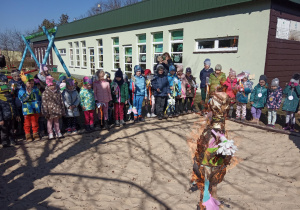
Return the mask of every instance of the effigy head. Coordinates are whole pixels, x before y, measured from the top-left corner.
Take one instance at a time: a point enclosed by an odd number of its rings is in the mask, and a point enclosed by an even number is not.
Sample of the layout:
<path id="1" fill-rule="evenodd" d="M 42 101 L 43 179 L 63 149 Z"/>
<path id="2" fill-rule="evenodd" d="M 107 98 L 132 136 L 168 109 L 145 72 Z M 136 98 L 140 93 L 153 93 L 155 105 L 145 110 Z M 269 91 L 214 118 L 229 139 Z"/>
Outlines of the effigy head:
<path id="1" fill-rule="evenodd" d="M 215 92 L 208 104 L 210 109 L 212 112 L 212 121 L 211 123 L 213 128 L 218 129 L 224 130 L 225 122 L 225 117 L 224 117 L 227 112 L 229 108 L 230 102 L 229 96 L 224 92 Z"/>

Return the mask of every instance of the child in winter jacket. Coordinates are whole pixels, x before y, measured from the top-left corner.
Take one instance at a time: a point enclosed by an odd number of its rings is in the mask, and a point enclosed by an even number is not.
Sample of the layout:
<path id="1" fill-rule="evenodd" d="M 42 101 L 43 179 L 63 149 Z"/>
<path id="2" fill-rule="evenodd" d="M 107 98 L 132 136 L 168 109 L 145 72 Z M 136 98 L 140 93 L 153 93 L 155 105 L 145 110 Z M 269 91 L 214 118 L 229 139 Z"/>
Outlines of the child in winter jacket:
<path id="1" fill-rule="evenodd" d="M 236 119 L 244 121 L 246 118 L 246 106 L 248 102 L 248 95 L 251 93 L 252 89 L 252 84 L 254 83 L 249 80 L 248 79 L 249 74 L 246 74 L 244 78 L 242 79 L 240 84 L 237 88 L 238 91 L 236 95 Z"/>
<path id="2" fill-rule="evenodd" d="M 175 66 L 171 65 L 169 68 L 168 80 L 170 89 L 170 95 L 173 100 L 168 100 L 168 102 L 172 102 L 171 101 L 175 102 L 176 98 L 180 98 L 181 94 L 181 83 L 176 74 L 176 70 Z M 180 112 L 179 107 L 175 107 L 175 104 L 171 105 L 173 104 L 168 103 L 168 115 L 171 119 L 173 116 L 178 117 Z"/>
<path id="3" fill-rule="evenodd" d="M 153 117 L 151 118 L 156 117 L 155 113 L 155 99 L 153 90 L 152 85 L 152 83 L 153 75 L 151 75 L 151 71 L 150 69 L 146 69 L 144 72 L 144 73 L 146 80 L 147 95 L 148 97 L 146 101 L 145 102 L 145 107 L 147 112 L 147 116 L 148 118 Z"/>
<path id="4" fill-rule="evenodd" d="M 92 88 L 92 80 L 88 77 L 84 77 L 83 80 L 83 85 L 80 92 L 80 98 L 81 106 L 84 112 L 85 120 L 85 127 L 86 131 L 94 131 L 94 117 L 95 103 L 95 99 L 94 92 Z"/>
<path id="5" fill-rule="evenodd" d="M 155 105 L 156 103 L 156 112 L 159 120 L 162 120 L 164 114 L 164 110 L 166 103 L 167 97 L 170 96 L 170 89 L 169 85 L 168 78 L 164 73 L 164 69 L 163 65 L 159 65 L 161 64 L 157 65 L 157 69 L 158 75 L 154 77 L 154 78 L 152 81 L 152 86 L 154 90 L 154 94 L 156 99 Z"/>
<path id="6" fill-rule="evenodd" d="M 118 127 L 121 125 L 125 125 L 124 116 L 124 112 L 123 114 L 124 109 L 124 105 L 128 103 L 128 95 L 129 97 L 128 90 L 128 84 L 124 81 L 123 76 L 123 72 L 119 68 L 115 73 L 115 77 L 112 83 L 111 84 L 111 90 L 113 98 L 114 106 L 115 121 L 115 125 Z"/>
<path id="7" fill-rule="evenodd" d="M 276 78 L 272 80 L 271 84 L 271 88 L 269 91 L 267 102 L 268 114 L 268 126 L 273 127 L 274 129 L 277 116 L 277 111 L 280 107 L 282 99 L 282 89 L 279 85 L 279 80 L 280 79 Z"/>
<path id="8" fill-rule="evenodd" d="M 183 66 L 181 65 L 177 65 L 177 76 L 180 81 L 181 85 L 181 95 L 175 98 L 177 99 L 175 100 L 176 106 L 176 110 L 178 110 L 177 114 L 178 113 L 182 114 L 186 114 L 186 110 L 184 110 L 183 104 L 182 100 L 183 102 L 186 98 L 186 94 L 187 90 L 186 88 L 188 83 L 186 76 L 183 72 Z"/>
<path id="9" fill-rule="evenodd" d="M 21 113 L 22 113 L 22 104 L 18 97 L 19 90 L 22 88 L 25 88 L 25 84 L 23 82 L 20 77 L 20 71 L 16 69 L 14 70 L 12 70 L 11 77 L 12 75 L 12 79 L 9 81 L 9 85 L 12 92 L 15 103 L 17 109 L 20 114 L 21 122 L 17 122 L 16 118 L 14 118 L 13 126 L 14 132 L 15 133 L 19 133 L 20 135 L 23 131 L 24 133 L 23 127 L 24 121 L 24 117 Z"/>
<path id="10" fill-rule="evenodd" d="M 228 76 L 226 81 L 223 83 L 223 87 L 224 85 L 226 89 L 226 93 L 229 97 L 230 101 L 230 105 L 228 113 L 228 115 L 231 119 L 232 118 L 233 110 L 233 106 L 235 102 L 235 97 L 237 90 L 237 83 L 236 72 L 234 70 L 230 69 L 229 76 Z"/>
<path id="11" fill-rule="evenodd" d="M 24 83 L 26 87 L 19 90 L 18 97 L 22 104 L 22 110 L 24 117 L 24 126 L 25 136 L 27 141 L 31 141 L 32 139 L 30 131 L 32 128 L 33 135 L 33 139 L 36 140 L 40 140 L 40 137 L 38 132 L 39 130 L 39 125 L 38 123 L 39 115 L 41 111 L 41 93 L 38 88 L 34 86 L 34 79 L 32 75 L 28 74 L 24 75 L 21 75 L 21 78 Z"/>
<path id="12" fill-rule="evenodd" d="M 200 83 L 201 93 L 201 102 L 200 111 L 204 110 L 205 107 L 204 106 L 206 98 L 207 93 L 207 89 L 208 85 L 207 81 L 209 81 L 210 74 L 215 72 L 214 71 L 213 68 L 209 67 L 211 66 L 211 60 L 207 58 L 204 62 L 204 68 L 201 70 L 200 75 L 200 79 L 201 85 Z"/>
<path id="13" fill-rule="evenodd" d="M 66 118 L 67 124 L 67 133 L 70 134 L 77 134 L 76 123 L 77 125 L 77 117 L 81 115 L 80 114 L 78 107 L 80 103 L 80 99 L 77 89 L 76 91 L 75 83 L 73 79 L 67 79 L 66 82 L 67 87 L 63 92 L 62 94 L 65 107 Z"/>
<path id="14" fill-rule="evenodd" d="M 285 88 L 283 92 L 283 93 L 286 97 L 283 104 L 282 110 L 286 111 L 286 123 L 284 128 L 282 129 L 287 130 L 294 131 L 295 121 L 295 115 L 299 109 L 300 88 L 299 84 L 300 74 L 294 74 L 292 78 L 289 83 Z"/>
<path id="15" fill-rule="evenodd" d="M 143 122 L 145 121 L 141 114 L 142 114 L 142 106 L 144 98 L 147 99 L 147 89 L 145 79 L 141 74 L 142 74 L 142 68 L 138 65 L 137 64 L 134 68 L 134 73 L 136 74 L 132 78 L 130 82 L 130 90 L 133 92 L 134 96 L 133 102 L 133 106 L 136 107 L 138 113 L 134 115 L 134 122 L 142 121 Z"/>
<path id="16" fill-rule="evenodd" d="M 209 81 L 209 93 L 210 97 L 212 96 L 217 89 L 222 88 L 222 87 L 226 80 L 226 76 L 225 73 L 221 72 L 222 70 L 222 66 L 219 64 L 217 64 L 215 68 L 215 72 L 210 74 Z"/>
<path id="17" fill-rule="evenodd" d="M 15 104 L 15 101 L 12 94 L 9 92 L 11 91 L 8 85 L 7 84 L 7 78 L 4 74 L 0 74 L 0 130 L 1 128 L 0 144 L 2 144 L 2 140 L 6 140 L 6 145 L 3 145 L 8 147 L 11 146 L 11 141 L 9 140 L 13 139 L 13 135 L 12 137 L 13 131 L 13 119 L 16 119 L 16 121 L 20 121 L 19 113 L 17 108 Z"/>
<path id="18" fill-rule="evenodd" d="M 259 119 L 261 115 L 261 110 L 264 108 L 267 101 L 268 93 L 268 88 L 267 90 L 268 84 L 265 82 L 267 81 L 267 77 L 265 75 L 261 75 L 259 79 L 259 82 L 255 87 L 252 92 L 250 97 L 250 101 L 252 106 L 251 109 L 251 113 L 253 117 L 252 121 L 251 122 L 258 124 L 259 124 Z"/>
<path id="19" fill-rule="evenodd" d="M 108 120 L 108 111 L 109 101 L 111 101 L 112 100 L 110 84 L 105 78 L 105 72 L 102 70 L 98 70 L 96 74 L 97 74 L 97 76 L 98 80 L 94 82 L 94 86 L 93 88 L 95 96 L 95 99 L 96 105 L 98 109 L 98 116 L 100 121 L 102 126 L 103 115 L 104 117 L 104 127 L 105 129 L 109 129 Z"/>
<path id="20" fill-rule="evenodd" d="M 58 88 L 56 84 L 56 82 L 53 77 L 49 76 L 46 77 L 46 82 L 47 86 L 44 91 L 42 95 L 42 112 L 43 116 L 47 119 L 47 128 L 49 141 L 50 140 L 54 138 L 53 129 L 53 124 L 55 130 L 56 136 L 57 138 L 61 138 L 63 137 L 60 129 L 59 123 L 59 119 L 65 115 L 65 107 L 63 101 L 62 95 Z"/>
<path id="21" fill-rule="evenodd" d="M 196 109 L 194 107 L 194 99 L 196 95 L 197 86 L 195 76 L 194 78 L 192 74 L 191 76 L 192 71 L 190 67 L 186 68 L 186 77 L 188 84 L 187 82 L 186 93 L 186 97 L 184 103 L 184 109 L 189 113 L 196 112 Z M 189 100 L 189 104 L 188 102 Z"/>

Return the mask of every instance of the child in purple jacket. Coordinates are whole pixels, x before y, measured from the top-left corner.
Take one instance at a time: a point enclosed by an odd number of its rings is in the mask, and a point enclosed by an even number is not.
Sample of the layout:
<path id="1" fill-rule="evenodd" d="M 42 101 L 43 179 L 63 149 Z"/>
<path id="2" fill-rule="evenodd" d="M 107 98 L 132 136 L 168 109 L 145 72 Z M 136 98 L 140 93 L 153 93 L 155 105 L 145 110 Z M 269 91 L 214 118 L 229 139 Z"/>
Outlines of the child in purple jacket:
<path id="1" fill-rule="evenodd" d="M 277 117 L 277 111 L 280 107 L 282 99 L 282 89 L 279 85 L 279 80 L 280 79 L 276 78 L 272 80 L 271 84 L 271 88 L 269 91 L 267 102 L 268 114 L 268 125 L 266 125 L 274 128 Z"/>

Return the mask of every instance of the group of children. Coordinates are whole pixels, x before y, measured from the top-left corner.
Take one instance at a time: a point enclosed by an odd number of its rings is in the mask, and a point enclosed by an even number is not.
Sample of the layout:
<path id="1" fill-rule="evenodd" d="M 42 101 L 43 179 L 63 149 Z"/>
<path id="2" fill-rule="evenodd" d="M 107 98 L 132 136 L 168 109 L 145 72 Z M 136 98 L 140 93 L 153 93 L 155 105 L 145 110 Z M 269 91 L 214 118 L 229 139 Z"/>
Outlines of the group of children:
<path id="1" fill-rule="evenodd" d="M 200 72 L 201 90 L 201 96 L 202 100 L 201 105 L 201 109 L 204 110 L 203 104 L 206 104 L 205 100 L 209 99 L 213 95 L 215 91 L 225 91 L 229 97 L 230 101 L 230 107 L 226 117 L 232 118 L 233 114 L 233 105 L 236 104 L 236 119 L 241 120 L 246 120 L 246 106 L 249 100 L 249 95 L 250 93 L 251 112 L 253 119 L 250 121 L 258 124 L 261 116 L 262 110 L 266 106 L 268 109 L 268 126 L 275 128 L 277 113 L 283 101 L 282 111 L 286 111 L 286 123 L 283 129 L 286 130 L 294 131 L 295 123 L 295 115 L 298 111 L 299 107 L 300 89 L 299 82 L 300 74 L 295 74 L 286 86 L 284 90 L 279 86 L 279 79 L 277 78 L 273 79 L 269 89 L 267 82 L 267 77 L 264 75 L 260 75 L 259 82 L 253 89 L 253 82 L 249 80 L 250 72 L 243 72 L 237 75 L 235 71 L 231 69 L 227 78 L 222 71 L 222 67 L 219 63 L 215 68 L 215 72 L 210 66 L 210 59 L 206 59 L 204 62 L 204 69 Z M 284 100 L 282 95 L 286 96 Z"/>
<path id="2" fill-rule="evenodd" d="M 143 102 L 147 113 L 147 117 L 157 117 L 160 121 L 165 117 L 177 117 L 181 114 L 196 112 L 194 101 L 198 86 L 190 68 L 186 68 L 184 74 L 182 65 L 168 65 L 168 75 L 164 65 L 157 64 L 154 76 L 149 69 L 143 70 L 138 64 L 134 68 L 134 74 L 130 80 L 119 68 L 115 73 L 115 78 L 110 81 L 110 76 L 102 70 L 97 71 L 96 78 L 83 77 L 82 89 L 77 88 L 76 81 L 61 74 L 57 82 L 50 74 L 46 66 L 41 64 L 39 73 L 34 77 L 29 74 L 24 75 L 17 70 L 12 70 L 12 78 L 9 82 L 5 75 L 0 74 L 0 116 L 1 136 L 10 146 L 10 140 L 17 134 L 21 134 L 24 129 L 26 141 L 39 140 L 44 134 L 44 125 L 47 124 L 47 132 L 50 139 L 63 137 L 62 132 L 63 127 L 69 133 L 77 133 L 78 127 L 77 119 L 82 109 L 85 119 L 85 129 L 93 132 L 95 123 L 94 117 L 95 109 L 103 129 L 109 129 L 109 121 L 113 117 L 115 126 L 125 125 L 125 116 L 132 114 L 134 122 L 144 122 L 142 111 Z M 243 72 L 237 75 L 231 68 L 227 79 L 220 64 L 216 65 L 215 70 L 211 69 L 211 60 L 207 58 L 204 62 L 204 69 L 200 72 L 201 104 L 200 109 L 204 114 L 209 98 L 217 91 L 223 91 L 228 94 L 230 101 L 230 108 L 227 116 L 232 119 L 233 111 L 233 105 L 236 104 L 236 119 L 246 120 L 246 108 L 250 93 L 251 112 L 253 117 L 252 122 L 258 123 L 263 107 L 268 106 L 268 126 L 275 126 L 277 111 L 281 105 L 283 94 L 287 96 L 283 103 L 282 109 L 286 112 L 286 124 L 284 129 L 293 131 L 295 123 L 295 114 L 298 110 L 300 93 L 299 74 L 295 74 L 284 90 L 279 85 L 279 80 L 276 78 L 272 80 L 270 89 L 268 89 L 267 79 L 265 75 L 261 75 L 258 84 L 253 88 L 253 83 L 249 79 L 249 72 Z M 114 117 L 109 113 L 113 110 Z"/>

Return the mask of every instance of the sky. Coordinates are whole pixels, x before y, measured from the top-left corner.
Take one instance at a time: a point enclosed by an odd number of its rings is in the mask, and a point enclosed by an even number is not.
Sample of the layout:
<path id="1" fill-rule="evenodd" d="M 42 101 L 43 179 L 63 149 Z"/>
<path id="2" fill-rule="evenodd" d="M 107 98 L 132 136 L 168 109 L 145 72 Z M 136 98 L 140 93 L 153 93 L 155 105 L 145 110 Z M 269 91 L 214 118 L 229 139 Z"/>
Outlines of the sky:
<path id="1" fill-rule="evenodd" d="M 69 15 L 69 22 L 70 22 L 84 14 L 93 6 L 97 3 L 97 0 L 38 0 L 0 0 L 0 18 L 1 22 L 0 27 L 0 33 L 8 29 L 16 29 L 22 32 L 31 31 L 38 28 L 36 27 L 41 24 L 44 19 L 55 20 L 53 21 L 58 22 L 62 13 Z"/>

